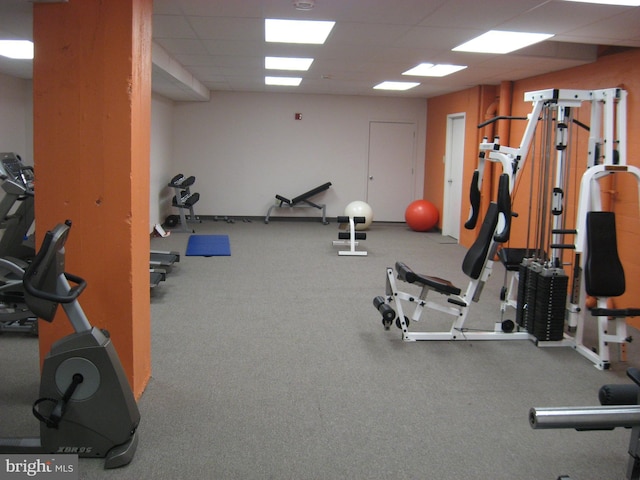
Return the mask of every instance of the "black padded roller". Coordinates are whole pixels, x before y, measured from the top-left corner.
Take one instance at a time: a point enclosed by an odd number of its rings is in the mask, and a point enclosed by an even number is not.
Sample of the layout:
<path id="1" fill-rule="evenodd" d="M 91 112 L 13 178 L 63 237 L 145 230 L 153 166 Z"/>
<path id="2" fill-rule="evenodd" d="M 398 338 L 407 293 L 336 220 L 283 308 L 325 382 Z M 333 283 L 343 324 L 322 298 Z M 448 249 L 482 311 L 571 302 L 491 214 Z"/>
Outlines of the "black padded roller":
<path id="1" fill-rule="evenodd" d="M 470 216 L 466 223 L 463 225 L 467 229 L 474 229 L 477 223 L 479 212 L 481 198 L 481 194 L 479 184 L 479 170 L 474 170 L 472 181 L 470 187 L 470 203 L 471 207 Z M 484 152 L 481 152 L 480 157 L 484 159 Z"/>
<path id="2" fill-rule="evenodd" d="M 640 387 L 634 384 L 611 384 L 609 385 L 604 385 L 599 389 L 598 397 L 601 405 L 638 405 L 638 396 L 640 392 Z"/>
<path id="3" fill-rule="evenodd" d="M 396 313 L 385 301 L 384 297 L 378 296 L 373 299 L 373 305 L 379 312 L 382 316 L 383 325 L 387 328 L 391 325 L 396 317 Z"/>
<path id="4" fill-rule="evenodd" d="M 351 238 L 350 232 L 339 232 L 337 237 L 341 240 L 350 240 Z M 366 240 L 366 233 L 364 232 L 355 232 L 355 240 Z"/>
<path id="5" fill-rule="evenodd" d="M 509 187 L 509 178 L 508 174 L 504 173 L 499 177 L 497 204 L 499 213 L 503 215 L 505 223 L 501 231 L 496 233 L 494 236 L 494 240 L 499 243 L 506 243 L 509 239 L 512 216 L 511 207 L 511 201 Z"/>
<path id="6" fill-rule="evenodd" d="M 384 297 L 380 296 L 376 296 L 373 300 L 373 304 L 377 311 L 378 310 L 379 310 L 381 305 L 385 304 L 385 300 Z"/>
<path id="7" fill-rule="evenodd" d="M 366 217 L 360 216 L 356 216 L 358 217 L 353 217 L 354 223 L 357 224 L 362 224 L 366 223 Z M 336 219 L 338 224 L 339 223 L 349 223 L 349 216 L 338 216 Z"/>

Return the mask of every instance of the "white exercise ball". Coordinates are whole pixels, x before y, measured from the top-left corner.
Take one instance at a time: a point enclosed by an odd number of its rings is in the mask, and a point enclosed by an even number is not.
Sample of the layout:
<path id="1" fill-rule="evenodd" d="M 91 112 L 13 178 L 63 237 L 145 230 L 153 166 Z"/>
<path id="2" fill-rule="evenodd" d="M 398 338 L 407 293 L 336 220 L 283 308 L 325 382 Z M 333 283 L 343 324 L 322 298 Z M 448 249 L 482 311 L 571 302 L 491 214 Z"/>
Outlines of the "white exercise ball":
<path id="1" fill-rule="evenodd" d="M 363 201 L 353 201 L 345 207 L 344 215 L 351 217 L 365 217 L 365 224 L 360 223 L 355 225 L 356 230 L 366 230 L 371 224 L 373 220 L 373 213 L 372 209 L 369 204 Z"/>

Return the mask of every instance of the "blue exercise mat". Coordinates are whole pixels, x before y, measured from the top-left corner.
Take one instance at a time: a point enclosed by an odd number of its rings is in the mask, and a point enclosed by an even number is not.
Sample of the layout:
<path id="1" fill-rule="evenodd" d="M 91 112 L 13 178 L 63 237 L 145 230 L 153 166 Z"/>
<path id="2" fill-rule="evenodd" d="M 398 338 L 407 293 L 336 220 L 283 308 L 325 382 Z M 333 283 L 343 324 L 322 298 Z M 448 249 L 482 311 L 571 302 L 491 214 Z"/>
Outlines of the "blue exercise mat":
<path id="1" fill-rule="evenodd" d="M 207 257 L 214 256 L 231 256 L 230 244 L 228 235 L 191 235 L 189 238 L 186 250 L 186 256 L 203 256 Z"/>

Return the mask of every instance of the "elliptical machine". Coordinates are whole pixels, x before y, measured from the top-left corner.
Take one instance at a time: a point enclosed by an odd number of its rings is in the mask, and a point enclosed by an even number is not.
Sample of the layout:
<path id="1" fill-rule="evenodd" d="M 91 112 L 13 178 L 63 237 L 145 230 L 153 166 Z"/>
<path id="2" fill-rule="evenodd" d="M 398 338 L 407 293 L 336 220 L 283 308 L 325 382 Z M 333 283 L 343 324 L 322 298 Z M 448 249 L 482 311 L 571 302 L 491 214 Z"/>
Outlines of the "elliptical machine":
<path id="1" fill-rule="evenodd" d="M 15 269 L 13 265 L 17 265 L 22 269 L 26 269 L 30 260 L 35 256 L 34 236 L 31 232 L 34 221 L 34 178 L 33 167 L 24 165 L 19 155 L 9 152 L 0 153 L 0 186 L 4 194 L 0 200 L 0 334 L 7 332 L 20 332 L 38 335 L 38 320 L 25 304 L 22 283 L 24 270 Z M 11 263 L 5 266 L 5 260 Z"/>
<path id="2" fill-rule="evenodd" d="M 130 463 L 136 451 L 138 440 L 137 431 L 140 415 L 136 402 L 115 349 L 107 333 L 91 325 L 78 302 L 78 297 L 86 286 L 86 280 L 65 271 L 65 245 L 72 222 L 67 221 L 46 233 L 41 248 L 24 275 L 25 298 L 30 309 L 41 319 L 52 322 L 60 303 L 75 332 L 53 344 L 43 363 L 39 395 L 33 406 L 33 414 L 41 421 L 39 438 L 0 438 L 0 453 L 42 453 L 77 454 L 81 457 L 105 458 L 105 469 L 120 467 Z"/>

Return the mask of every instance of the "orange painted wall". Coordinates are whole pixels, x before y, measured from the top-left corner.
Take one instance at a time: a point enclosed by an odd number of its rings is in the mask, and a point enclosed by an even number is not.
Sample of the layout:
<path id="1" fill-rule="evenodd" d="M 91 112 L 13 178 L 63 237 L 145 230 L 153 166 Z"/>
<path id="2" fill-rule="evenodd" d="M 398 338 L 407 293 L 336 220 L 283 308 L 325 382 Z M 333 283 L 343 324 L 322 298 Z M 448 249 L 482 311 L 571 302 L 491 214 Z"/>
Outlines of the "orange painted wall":
<path id="1" fill-rule="evenodd" d="M 500 98 L 500 104 L 511 103 L 511 115 L 522 116 L 531 111 L 531 104 L 523 101 L 524 92 L 553 88 L 589 90 L 616 87 L 624 88 L 628 92 L 627 129 L 627 164 L 640 166 L 640 137 L 634 133 L 640 131 L 640 48 L 600 57 L 595 63 L 513 82 L 511 99 Z M 471 120 L 482 107 L 482 98 L 478 93 L 483 87 L 476 87 L 460 92 L 428 100 L 427 151 L 425 162 L 425 197 L 441 208 L 442 204 L 443 167 L 442 160 L 446 135 L 446 114 L 467 111 L 467 128 L 472 129 Z M 618 175 L 605 189 L 610 190 L 604 200 L 617 214 L 617 232 L 619 252 L 625 268 L 628 292 L 616 302 L 618 306 L 634 306 L 640 296 L 640 258 L 634 254 L 634 244 L 640 233 L 640 219 L 637 184 L 624 176 Z M 535 206 L 537 199 L 537 178 L 530 173 L 530 158 L 523 167 L 513 209 L 521 215 L 514 219 L 510 245 L 516 247 L 526 245 L 530 193 Z M 570 188 L 565 197 L 567 228 L 574 226 L 579 180 L 585 168 L 587 132 L 577 129 L 574 136 Z M 470 176 L 477 163 L 477 144 L 468 129 L 465 141 L 465 162 L 463 192 L 468 192 Z M 510 145 L 515 146 L 519 144 L 526 122 L 510 121 Z M 575 112 L 575 118 L 586 124 L 590 124 L 590 106 L 586 104 Z M 469 247 L 476 235 L 461 234 L 460 243 Z M 463 198 L 463 212 L 468 208 L 468 200 Z M 640 328 L 640 320 L 629 322 Z M 483 188 L 483 200 L 486 195 Z"/>
<path id="2" fill-rule="evenodd" d="M 122 0 L 111 2 L 84 0 L 80 2 L 34 5 L 34 160 L 36 176 L 36 226 L 38 243 L 46 230 L 67 219 L 72 219 L 73 225 L 67 246 L 67 270 L 88 279 L 88 287 L 79 299 L 92 324 L 109 331 L 136 395 L 142 394 L 151 373 L 149 275 L 148 271 L 149 241 L 148 227 L 151 81 L 151 28 L 152 0 Z M 41 358 L 53 342 L 70 331 L 61 311 L 53 324 L 41 322 L 40 339 Z"/>
<path id="3" fill-rule="evenodd" d="M 477 146 L 480 142 L 485 131 L 477 128 L 478 124 L 485 120 L 485 113 L 495 101 L 497 91 L 495 87 L 480 86 L 428 100 L 424 190 L 424 198 L 434 204 L 442 215 L 443 207 L 444 181 L 445 165 L 443 160 L 446 153 L 446 142 L 447 116 L 456 113 L 465 113 L 465 139 L 462 212 L 461 218 L 463 223 L 467 220 L 470 207 L 468 190 L 478 158 L 478 152 L 476 148 L 468 148 L 469 145 Z M 470 245 L 475 237 L 474 232 L 461 228 L 460 235 L 460 242 L 464 245 Z M 491 187 L 491 181 L 483 181 L 483 192 L 487 192 Z M 438 228 L 442 226 L 442 218 L 439 218 Z"/>

